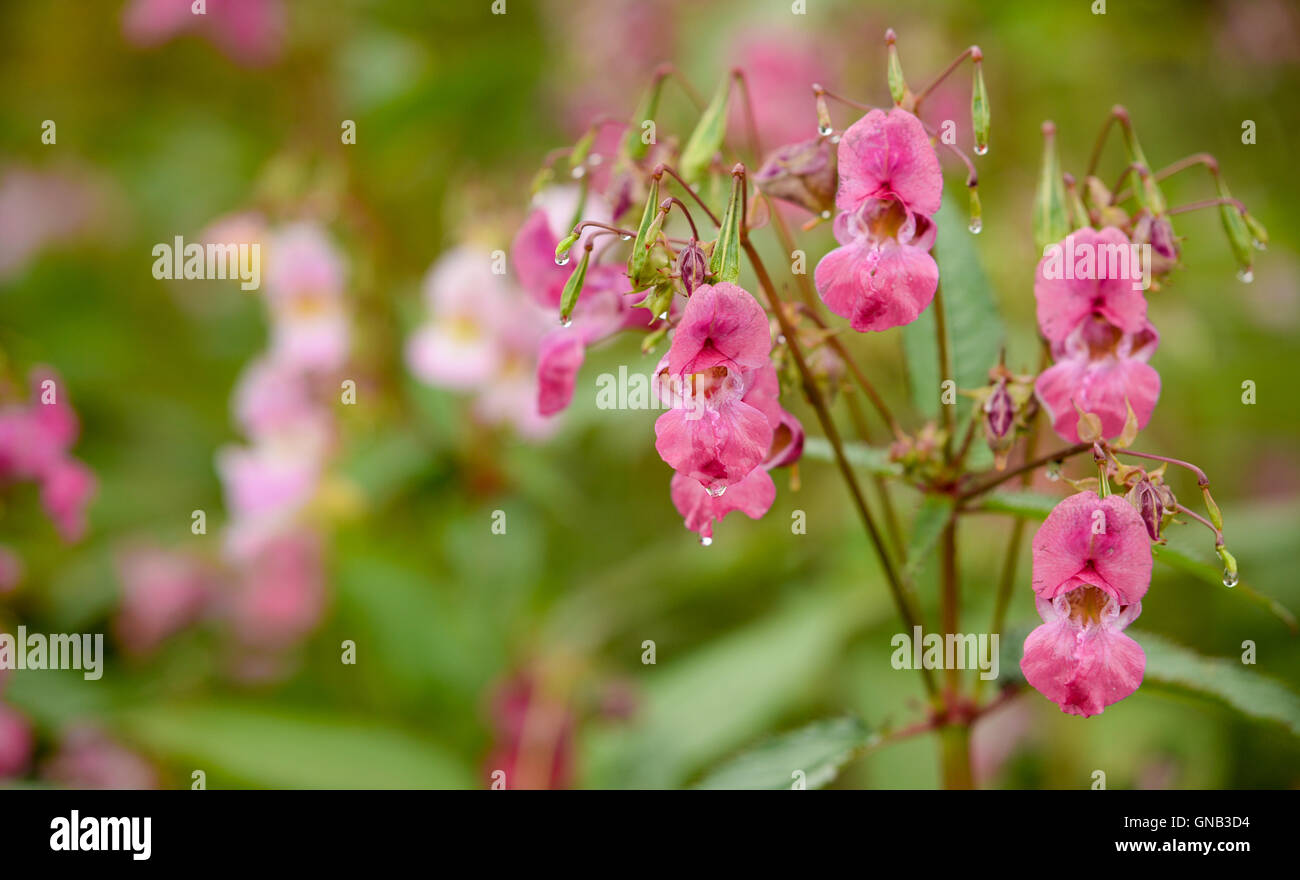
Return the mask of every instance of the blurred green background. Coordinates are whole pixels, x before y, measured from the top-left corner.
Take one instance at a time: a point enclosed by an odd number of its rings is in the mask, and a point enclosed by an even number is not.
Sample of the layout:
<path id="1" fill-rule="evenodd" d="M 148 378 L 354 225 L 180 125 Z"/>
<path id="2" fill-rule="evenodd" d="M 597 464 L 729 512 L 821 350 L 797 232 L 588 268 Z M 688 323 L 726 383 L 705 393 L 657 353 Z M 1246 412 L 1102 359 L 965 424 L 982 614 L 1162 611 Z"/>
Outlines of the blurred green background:
<path id="1" fill-rule="evenodd" d="M 1241 284 L 1214 211 L 1180 217 L 1184 265 L 1150 303 L 1164 392 L 1139 447 L 1195 461 L 1211 475 L 1245 584 L 1300 608 L 1294 560 L 1300 528 L 1300 426 L 1294 390 L 1299 317 L 1295 154 L 1300 20 L 1289 2 L 1114 2 L 1099 16 L 1086 3 L 810 2 L 799 17 L 786 1 L 587 3 L 472 2 L 289 2 L 282 54 L 270 66 L 246 68 L 192 34 L 143 50 L 123 39 L 120 2 L 7 2 L 0 11 L 0 163 L 88 175 L 102 194 L 101 215 L 73 240 L 43 248 L 0 279 L 0 350 L 15 376 L 40 362 L 57 368 L 83 421 L 77 453 L 101 479 L 87 539 L 67 547 L 21 492 L 0 513 L 0 540 L 21 550 L 28 572 L 21 590 L 0 600 L 0 623 L 44 631 L 106 631 L 121 591 L 112 561 L 125 543 L 148 536 L 166 546 L 214 554 L 223 510 L 213 453 L 236 438 L 228 403 L 239 370 L 266 345 L 262 305 L 229 283 L 154 281 L 150 248 L 232 211 L 289 198 L 301 180 L 326 181 L 329 226 L 350 262 L 360 400 L 344 413 L 343 472 L 361 500 L 334 526 L 328 548 L 329 613 L 288 676 L 255 686 L 229 679 L 204 628 L 184 632 L 143 660 L 112 651 L 101 682 L 57 672 L 17 673 L 3 696 L 37 725 L 39 762 L 68 724 L 89 719 L 157 766 L 164 786 L 188 786 L 193 768 L 221 786 L 486 786 L 499 736 L 491 694 L 519 674 L 545 676 L 576 723 L 571 786 L 681 786 L 767 734 L 845 713 L 897 727 L 919 718 L 920 682 L 887 662 L 899 623 L 832 463 L 805 459 L 798 493 L 779 475 L 777 503 L 762 522 L 730 517 L 705 550 L 673 511 L 648 412 L 598 411 L 583 387 L 620 363 L 641 363 L 636 338 L 622 338 L 591 354 L 559 435 L 538 446 L 472 424 L 462 398 L 415 383 L 403 367 L 401 343 L 421 316 L 419 279 L 440 252 L 471 235 L 506 246 L 528 207 L 528 184 L 546 152 L 579 136 L 586 108 L 631 114 L 654 63 L 671 57 L 706 94 L 729 62 L 736 35 L 752 29 L 817 45 L 844 95 L 885 102 L 883 28 L 895 27 L 909 80 L 924 82 L 971 42 L 982 46 L 993 117 L 992 151 L 979 161 L 985 232 L 974 241 L 1009 329 L 1008 362 L 1023 369 L 1036 359 L 1030 214 L 1045 118 L 1057 122 L 1065 168 L 1081 176 L 1100 123 L 1113 103 L 1125 103 L 1156 166 L 1201 150 L 1215 154 L 1232 189 L 1272 233 L 1250 285 Z M 1300 783 L 1300 743 L 1285 725 L 1247 719 L 1215 700 L 1147 685 L 1096 719 L 1070 718 L 1030 691 L 976 730 L 977 771 L 987 786 L 1083 788 L 1103 768 L 1110 787 L 1294 787 Z M 1300 644 L 1278 619 L 1234 592 L 1159 565 L 1138 628 L 1234 663 L 1246 639 L 1258 644 L 1257 672 L 1300 690 Z M 921 736 L 850 763 L 837 787 L 930 787 L 939 778 L 936 743 Z M 970 628 L 988 621 L 1008 519 L 981 515 L 962 528 L 962 566 Z M 897 332 L 852 341 L 894 408 L 915 428 Z M 1214 195 L 1208 176 L 1188 171 L 1165 188 L 1175 205 Z M 1009 616 L 1014 626 L 1035 623 L 1026 554 Z M 1213 564 L 1209 533 L 1188 524 L 1172 541 Z M 664 101 L 680 132 L 692 121 L 679 92 Z M 969 73 L 954 78 L 953 106 L 964 125 Z M 920 591 L 934 620 L 935 570 L 920 571 Z M 209 511 L 209 535 L 190 535 L 190 510 Z M 812 256 L 825 252 L 830 236 L 822 229 L 802 238 Z M 340 120 L 357 121 L 357 144 L 339 144 Z M 357 665 L 339 663 L 341 640 L 357 641 Z M 1101 176 L 1112 181 L 1123 165 L 1112 145 Z M 807 511 L 807 535 L 791 535 L 792 510 Z M 44 119 L 57 121 L 57 145 L 40 143 Z M 1242 381 L 1257 382 L 1258 404 L 1241 404 Z M 508 534 L 491 533 L 492 511 L 507 512 Z M 1241 143 L 1242 120 L 1257 122 L 1257 144 Z M 641 664 L 643 641 L 656 642 L 657 663 Z"/>

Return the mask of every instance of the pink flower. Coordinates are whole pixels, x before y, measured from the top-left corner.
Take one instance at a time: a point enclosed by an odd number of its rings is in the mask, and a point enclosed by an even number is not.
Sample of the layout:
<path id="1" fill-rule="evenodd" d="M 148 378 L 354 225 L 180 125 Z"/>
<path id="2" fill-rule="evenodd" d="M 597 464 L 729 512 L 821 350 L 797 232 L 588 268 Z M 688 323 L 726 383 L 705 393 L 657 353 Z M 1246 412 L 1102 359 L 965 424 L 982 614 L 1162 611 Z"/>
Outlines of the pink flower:
<path id="1" fill-rule="evenodd" d="M 577 374 L 584 360 L 585 348 L 581 335 L 569 328 L 551 332 L 543 341 L 539 351 L 538 370 L 538 411 L 543 416 L 550 416 L 565 409 L 571 401 L 575 386 Z"/>
<path id="2" fill-rule="evenodd" d="M 258 439 L 289 430 L 295 425 L 316 417 L 320 408 L 308 378 L 293 365 L 284 360 L 264 356 L 248 364 L 242 373 L 236 385 L 233 395 L 234 416 L 241 429 L 251 438 Z"/>
<path id="3" fill-rule="evenodd" d="M 95 491 L 97 481 L 89 468 L 74 459 L 65 458 L 53 467 L 44 477 L 41 488 L 41 501 L 63 539 L 73 543 L 81 538 L 86 528 L 86 508 Z"/>
<path id="4" fill-rule="evenodd" d="M 572 260 L 566 265 L 557 265 L 555 251 L 561 239 L 570 234 L 575 218 L 608 223 L 612 220 L 609 209 L 601 199 L 590 197 L 579 207 L 579 189 L 572 186 L 558 186 L 545 189 L 535 199 L 536 209 L 531 212 L 517 233 L 511 245 L 510 258 L 520 285 L 542 306 L 551 309 L 558 309 L 563 288 L 574 268 Z M 575 260 L 596 230 L 588 228 L 571 250 Z"/>
<path id="5" fill-rule="evenodd" d="M 1100 497 L 1089 491 L 1066 498 L 1054 509 L 1033 539 L 1033 584 L 1038 611 L 1044 622 L 1026 638 L 1021 666 L 1028 682 L 1069 714 L 1091 716 L 1132 693 L 1142 681 L 1146 657 L 1140 646 L 1121 631 L 1141 613 L 1140 601 L 1149 586 L 1152 567 L 1150 542 L 1138 512 L 1120 496 Z"/>
<path id="6" fill-rule="evenodd" d="M 938 158 L 920 120 L 905 110 L 896 107 L 888 112 L 873 109 L 843 132 L 838 150 L 839 184 L 836 201 L 839 211 L 855 212 L 871 201 L 899 201 L 907 213 L 930 217 L 938 211 L 942 196 L 942 178 Z"/>
<path id="7" fill-rule="evenodd" d="M 34 750 L 34 739 L 30 724 L 18 711 L 0 702 L 0 780 L 16 778 L 23 775 L 29 764 Z"/>
<path id="8" fill-rule="evenodd" d="M 122 604 L 114 620 L 114 629 L 120 642 L 132 653 L 145 654 L 152 651 L 167 638 L 196 621 L 206 609 L 213 593 L 213 583 L 203 564 L 193 555 L 154 547 L 137 547 L 124 552 L 118 560 L 118 572 L 123 588 Z"/>
<path id="9" fill-rule="evenodd" d="M 1159 373 L 1146 362 L 1158 345 L 1158 337 L 1152 325 L 1145 323 L 1137 333 L 1125 333 L 1094 315 L 1084 319 L 1062 343 L 1052 345 L 1057 362 L 1038 376 L 1034 390 L 1045 408 L 1057 433 L 1067 441 L 1078 442 L 1077 422 L 1079 412 L 1091 412 L 1100 418 L 1104 438 L 1113 439 L 1122 433 L 1127 418 L 1128 406 L 1132 407 L 1140 430 L 1147 425 L 1159 396 L 1161 385 Z"/>
<path id="10" fill-rule="evenodd" d="M 840 211 L 833 230 L 841 246 L 831 251 L 817 264 L 814 283 L 829 309 L 850 321 L 856 331 L 881 331 L 912 322 L 930 304 L 938 283 L 938 267 L 929 253 L 936 235 L 931 218 L 941 204 L 942 178 L 938 160 L 919 119 L 898 107 L 888 112 L 873 110 L 846 129 L 838 148 L 839 186 L 835 202 Z"/>
<path id="11" fill-rule="evenodd" d="M 674 405 L 656 421 L 656 449 L 667 464 L 683 474 L 696 479 L 716 494 L 745 478 L 770 452 L 774 429 L 766 412 L 745 400 L 746 393 L 763 377 L 760 368 L 769 367 L 771 336 L 765 312 L 747 292 L 733 284 L 723 283 L 699 287 L 688 301 L 669 350 L 656 375 L 667 378 Z"/>
<path id="12" fill-rule="evenodd" d="M 793 464 L 801 456 L 804 439 L 803 428 L 797 419 L 779 405 L 779 383 L 774 367 L 769 363 L 747 374 L 750 386 L 741 401 L 762 413 L 772 430 L 772 439 L 766 457 L 740 481 L 726 488 L 722 494 L 715 494 L 699 481 L 683 473 L 674 473 L 671 484 L 671 497 L 687 528 L 698 533 L 703 541 L 711 540 L 713 522 L 719 522 L 731 511 L 740 510 L 752 519 L 762 519 L 775 500 L 775 485 L 768 472 L 772 469 Z"/>
<path id="13" fill-rule="evenodd" d="M 700 286 L 690 298 L 674 334 L 668 355 L 668 369 L 673 376 L 692 374 L 718 367 L 734 372 L 759 368 L 767 364 L 771 348 L 771 338 L 768 320 L 764 311 L 748 292 L 736 285 L 725 283 Z"/>
<path id="14" fill-rule="evenodd" d="M 1044 336 L 1053 344 L 1062 344 L 1090 317 L 1100 319 L 1126 333 L 1139 334 L 1146 326 L 1146 302 L 1142 289 L 1133 283 L 1141 277 L 1126 257 L 1120 263 L 1118 255 L 1131 253 L 1132 247 L 1123 232 L 1113 226 L 1098 231 L 1087 227 L 1070 233 L 1063 242 L 1048 247 L 1057 250 L 1043 257 L 1037 267 L 1034 287 L 1039 325 Z"/>
<path id="15" fill-rule="evenodd" d="M 30 373 L 31 398 L 27 404 L 10 404 L 0 410 L 0 479 L 27 480 L 42 479 L 60 464 L 75 441 L 79 432 L 79 423 L 75 413 L 67 402 L 64 388 L 53 373 L 38 367 Z"/>
<path id="16" fill-rule="evenodd" d="M 285 11 L 281 0 L 208 0 L 205 15 L 193 14 L 193 0 L 132 0 L 124 12 L 123 31 L 128 42 L 138 46 L 149 47 L 161 44 L 184 32 L 198 31 L 203 33 L 228 56 L 240 64 L 258 66 L 273 62 L 280 54 L 285 28 Z"/>
<path id="17" fill-rule="evenodd" d="M 714 522 L 720 522 L 728 513 L 738 510 L 754 520 L 761 519 L 769 510 L 775 499 L 776 487 L 768 471 L 762 467 L 756 467 L 743 479 L 727 488 L 723 495 L 714 496 L 697 480 L 679 472 L 673 474 L 670 489 L 673 504 L 684 519 L 686 528 L 698 533 L 703 541 L 711 540 Z"/>

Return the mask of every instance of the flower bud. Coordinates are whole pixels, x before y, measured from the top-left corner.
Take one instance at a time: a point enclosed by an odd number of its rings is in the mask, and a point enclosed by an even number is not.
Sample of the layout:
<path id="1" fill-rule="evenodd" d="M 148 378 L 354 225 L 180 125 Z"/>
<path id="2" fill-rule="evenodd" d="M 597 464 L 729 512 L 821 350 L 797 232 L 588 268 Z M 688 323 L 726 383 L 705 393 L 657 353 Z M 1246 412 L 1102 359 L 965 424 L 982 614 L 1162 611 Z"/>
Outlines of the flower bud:
<path id="1" fill-rule="evenodd" d="M 709 268 L 712 281 L 734 283 L 738 280 L 740 272 L 739 260 L 741 215 L 743 211 L 741 203 L 745 185 L 743 166 L 738 165 L 733 170 L 732 188 L 726 212 L 722 219 L 718 237 L 711 254 Z"/>
<path id="2" fill-rule="evenodd" d="M 908 92 L 903 73 L 896 44 L 896 35 L 892 28 L 887 30 L 885 39 L 888 49 L 888 81 L 891 97 L 897 106 L 902 103 Z"/>
<path id="3" fill-rule="evenodd" d="M 652 174 L 649 186 L 649 190 L 636 236 L 632 245 L 627 268 L 627 273 L 636 291 L 649 286 L 651 280 L 647 276 L 649 251 L 657 238 L 655 221 L 660 215 L 660 207 L 658 203 L 660 177 Z"/>
<path id="4" fill-rule="evenodd" d="M 978 155 L 985 155 L 988 151 L 990 120 L 990 109 L 982 71 L 982 52 L 976 47 L 972 47 L 971 56 L 974 63 L 974 81 L 972 93 L 972 121 L 975 139 L 974 151 Z"/>
<path id="5" fill-rule="evenodd" d="M 1244 280 L 1248 277 L 1253 268 L 1253 243 L 1255 239 L 1243 216 L 1243 212 L 1231 201 L 1232 197 L 1221 175 L 1216 177 L 1219 198 L 1225 200 L 1219 207 L 1221 221 Z"/>
<path id="6" fill-rule="evenodd" d="M 1055 141 L 1055 125 L 1046 121 L 1042 128 L 1044 139 L 1042 166 L 1033 214 L 1033 227 L 1036 247 L 1040 253 L 1048 245 L 1062 240 L 1070 231 L 1066 210 L 1064 187 Z"/>
<path id="7" fill-rule="evenodd" d="M 1144 478 L 1136 483 L 1128 495 L 1128 499 L 1138 511 L 1152 541 L 1159 541 L 1165 514 L 1164 506 L 1161 494 L 1150 480 Z"/>
<path id="8" fill-rule="evenodd" d="M 704 111 L 699 122 L 682 150 L 680 161 L 680 170 L 683 177 L 688 183 L 694 184 L 703 178 L 714 157 L 722 148 L 725 133 L 730 93 L 730 77 L 728 74 L 721 82 L 710 103 Z"/>
<path id="9" fill-rule="evenodd" d="M 834 208 L 837 182 L 835 150 L 825 138 L 814 138 L 809 140 L 780 147 L 771 154 L 755 176 L 755 182 L 761 192 L 769 196 L 793 203 L 818 216 Z"/>
<path id="10" fill-rule="evenodd" d="M 995 444 L 1007 437 L 1013 427 L 1016 411 L 1016 405 L 1007 388 L 1006 379 L 999 381 L 983 406 L 986 434 L 991 444 Z"/>
<path id="11" fill-rule="evenodd" d="M 579 263 L 566 282 L 562 292 L 560 307 L 560 316 L 561 322 L 567 325 L 571 320 L 572 313 L 584 285 L 592 250 L 590 243 L 585 248 Z"/>
<path id="12" fill-rule="evenodd" d="M 708 274 L 708 259 L 697 241 L 693 240 L 679 252 L 676 268 L 687 296 L 690 296 L 697 287 L 705 282 Z"/>

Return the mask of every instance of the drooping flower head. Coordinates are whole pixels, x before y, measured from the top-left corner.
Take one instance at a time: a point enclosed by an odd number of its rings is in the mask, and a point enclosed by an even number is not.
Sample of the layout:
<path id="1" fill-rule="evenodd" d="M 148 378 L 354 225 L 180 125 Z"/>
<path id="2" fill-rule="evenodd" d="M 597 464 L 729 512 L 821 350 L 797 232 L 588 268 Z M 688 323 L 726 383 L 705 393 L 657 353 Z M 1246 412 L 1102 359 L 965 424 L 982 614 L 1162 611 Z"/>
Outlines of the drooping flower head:
<path id="1" fill-rule="evenodd" d="M 769 455 L 774 429 L 765 412 L 743 399 L 768 363 L 772 340 L 766 315 L 750 294 L 734 284 L 722 283 L 698 288 L 689 299 L 667 354 L 657 373 L 675 398 L 673 407 L 656 421 L 656 449 L 667 464 L 717 493 L 743 479 Z"/>
<path id="2" fill-rule="evenodd" d="M 1120 496 L 1112 495 L 1104 499 L 1091 492 L 1082 492 L 1060 502 L 1040 528 L 1033 541 L 1033 587 L 1042 624 L 1026 638 L 1021 666 L 1028 682 L 1067 713 L 1090 717 L 1132 693 L 1142 681 L 1146 657 L 1140 646 L 1122 631 L 1141 613 L 1140 601 L 1149 586 L 1152 567 L 1151 544 L 1139 513 Z"/>
<path id="3" fill-rule="evenodd" d="M 931 217 L 939 210 L 942 194 L 942 178 L 938 159 L 919 118 L 896 107 L 887 113 L 874 109 L 845 130 L 838 148 L 839 187 L 835 198 L 839 214 L 833 227 L 840 246 L 826 255 L 815 269 L 815 285 L 829 309 L 847 319 L 857 331 L 880 331 L 910 323 L 928 306 L 938 285 L 938 267 L 929 253 L 936 233 Z"/>

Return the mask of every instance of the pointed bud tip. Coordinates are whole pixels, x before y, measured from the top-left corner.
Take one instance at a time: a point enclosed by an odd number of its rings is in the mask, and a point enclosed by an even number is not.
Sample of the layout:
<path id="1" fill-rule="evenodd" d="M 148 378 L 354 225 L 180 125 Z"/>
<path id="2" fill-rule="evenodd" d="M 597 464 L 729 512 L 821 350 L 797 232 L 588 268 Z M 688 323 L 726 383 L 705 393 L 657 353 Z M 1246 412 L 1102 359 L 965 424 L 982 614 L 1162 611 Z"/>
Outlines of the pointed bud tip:
<path id="1" fill-rule="evenodd" d="M 893 28 L 888 28 L 885 33 L 885 43 L 887 46 L 891 46 L 895 44 L 897 39 L 896 34 Z"/>
<path id="2" fill-rule="evenodd" d="M 978 45 L 972 45 L 970 48 L 970 53 L 972 61 L 977 64 L 983 61 L 982 51 Z"/>

